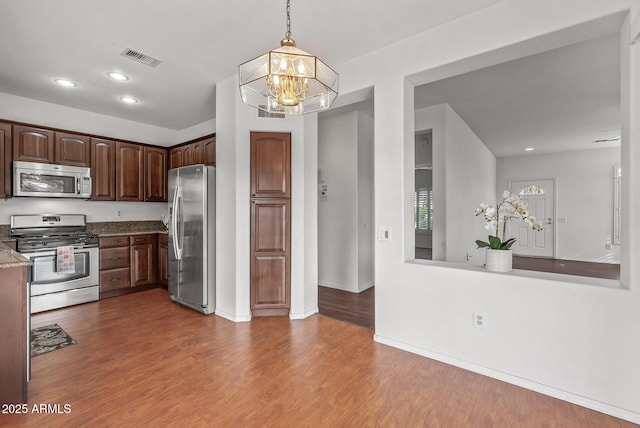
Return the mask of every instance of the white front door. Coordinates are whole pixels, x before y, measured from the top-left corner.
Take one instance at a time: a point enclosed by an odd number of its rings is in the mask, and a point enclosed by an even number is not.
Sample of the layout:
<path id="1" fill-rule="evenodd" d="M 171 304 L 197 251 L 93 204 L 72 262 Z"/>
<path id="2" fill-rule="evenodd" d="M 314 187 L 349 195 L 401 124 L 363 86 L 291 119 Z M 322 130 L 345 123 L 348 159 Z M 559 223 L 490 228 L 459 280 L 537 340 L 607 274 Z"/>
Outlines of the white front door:
<path id="1" fill-rule="evenodd" d="M 534 231 L 523 221 L 512 220 L 509 225 L 509 237 L 516 237 L 516 242 L 512 247 L 514 255 L 554 258 L 554 232 L 555 222 L 553 221 L 554 215 L 554 179 L 543 180 L 510 181 L 510 192 L 519 195 L 522 200 L 527 203 L 528 211 L 541 222 L 543 227 L 543 231 Z"/>

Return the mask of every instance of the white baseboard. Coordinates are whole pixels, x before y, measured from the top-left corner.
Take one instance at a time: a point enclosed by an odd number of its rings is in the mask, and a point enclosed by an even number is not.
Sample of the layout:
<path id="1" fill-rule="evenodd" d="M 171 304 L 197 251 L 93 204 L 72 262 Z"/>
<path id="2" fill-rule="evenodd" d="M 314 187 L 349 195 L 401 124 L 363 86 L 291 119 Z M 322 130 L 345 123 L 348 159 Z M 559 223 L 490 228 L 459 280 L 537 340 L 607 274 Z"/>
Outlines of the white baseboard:
<path id="1" fill-rule="evenodd" d="M 317 307 L 313 309 L 302 313 L 289 313 L 289 318 L 292 320 L 304 319 L 309 317 L 319 312 L 319 311 L 318 307 Z"/>
<path id="2" fill-rule="evenodd" d="M 251 321 L 252 317 L 251 318 L 251 314 L 244 316 L 237 316 L 233 314 L 228 313 L 224 311 L 216 309 L 215 314 L 221 317 L 234 322 L 246 322 Z"/>
<path id="3" fill-rule="evenodd" d="M 374 341 L 435 360 L 496 379 L 565 401 L 622 419 L 638 424 L 640 424 L 640 413 L 635 412 L 614 406 L 542 384 L 505 373 L 442 354 L 430 351 L 400 342 L 375 334 Z"/>

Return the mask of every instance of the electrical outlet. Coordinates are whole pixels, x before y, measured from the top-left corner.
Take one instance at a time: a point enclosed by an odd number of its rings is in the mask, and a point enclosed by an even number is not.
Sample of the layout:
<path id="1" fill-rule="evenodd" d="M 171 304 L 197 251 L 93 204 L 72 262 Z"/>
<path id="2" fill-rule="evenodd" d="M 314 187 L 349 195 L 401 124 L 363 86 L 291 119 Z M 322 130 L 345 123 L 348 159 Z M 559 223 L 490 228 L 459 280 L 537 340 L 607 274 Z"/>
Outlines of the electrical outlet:
<path id="1" fill-rule="evenodd" d="M 606 244 L 605 245 L 605 249 L 610 250 L 612 249 L 612 244 L 608 243 Z"/>
<path id="2" fill-rule="evenodd" d="M 122 217 L 123 213 L 122 209 L 117 209 L 115 212 L 115 217 Z"/>
<path id="3" fill-rule="evenodd" d="M 473 312 L 473 326 L 476 328 L 485 329 L 487 325 L 487 318 L 486 314 L 477 312 Z"/>

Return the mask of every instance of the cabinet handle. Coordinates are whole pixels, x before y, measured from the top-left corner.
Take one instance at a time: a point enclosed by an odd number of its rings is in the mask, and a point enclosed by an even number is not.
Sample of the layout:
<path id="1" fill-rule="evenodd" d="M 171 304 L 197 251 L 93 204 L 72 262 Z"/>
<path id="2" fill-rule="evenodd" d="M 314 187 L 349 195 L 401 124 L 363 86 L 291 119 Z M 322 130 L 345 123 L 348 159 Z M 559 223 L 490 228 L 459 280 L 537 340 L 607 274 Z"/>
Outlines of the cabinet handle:
<path id="1" fill-rule="evenodd" d="M 113 260 L 117 260 L 121 258 L 119 257 L 112 257 L 109 259 Z"/>
<path id="2" fill-rule="evenodd" d="M 114 282 L 121 280 L 119 279 L 121 278 L 113 278 L 109 281 Z"/>
<path id="3" fill-rule="evenodd" d="M 135 242 L 143 242 L 146 240 L 144 239 L 135 239 Z"/>
<path id="4" fill-rule="evenodd" d="M 118 244 L 122 242 L 119 240 L 115 241 L 111 241 L 116 244 Z"/>

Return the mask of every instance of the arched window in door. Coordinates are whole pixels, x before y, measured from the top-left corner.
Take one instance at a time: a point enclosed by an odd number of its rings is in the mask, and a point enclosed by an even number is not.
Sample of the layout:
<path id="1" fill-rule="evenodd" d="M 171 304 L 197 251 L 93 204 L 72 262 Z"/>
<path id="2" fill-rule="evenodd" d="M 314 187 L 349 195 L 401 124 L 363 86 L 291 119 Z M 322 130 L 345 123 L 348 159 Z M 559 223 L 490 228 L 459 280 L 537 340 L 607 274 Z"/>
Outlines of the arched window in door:
<path id="1" fill-rule="evenodd" d="M 544 189 L 541 187 L 537 185 L 531 184 L 533 185 L 528 185 L 522 188 L 519 193 L 520 196 L 541 195 L 544 195 L 545 193 Z"/>

